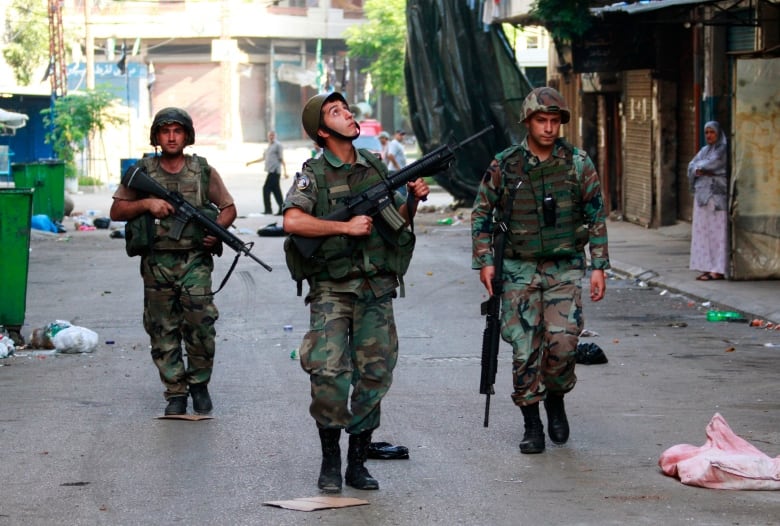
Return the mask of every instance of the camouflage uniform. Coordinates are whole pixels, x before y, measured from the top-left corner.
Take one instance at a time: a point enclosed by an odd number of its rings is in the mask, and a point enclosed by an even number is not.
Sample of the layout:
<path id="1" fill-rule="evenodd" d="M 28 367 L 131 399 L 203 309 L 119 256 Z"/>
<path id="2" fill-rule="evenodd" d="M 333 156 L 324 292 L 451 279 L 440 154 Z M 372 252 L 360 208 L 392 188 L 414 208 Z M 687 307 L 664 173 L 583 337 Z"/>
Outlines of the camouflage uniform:
<path id="1" fill-rule="evenodd" d="M 398 352 L 398 340 L 392 302 L 400 280 L 373 252 L 385 244 L 375 228 L 365 241 L 356 242 L 340 277 L 335 279 L 326 271 L 308 279 L 309 291 L 304 301 L 310 305 L 310 327 L 300 347 L 301 366 L 310 376 L 312 399 L 310 413 L 320 429 L 345 429 L 351 436 L 368 432 L 380 426 L 380 402 L 390 387 Z M 342 199 L 363 190 L 378 178 L 376 171 L 359 150 L 354 165 L 345 164 L 325 148 L 323 155 L 324 174 L 331 206 L 338 207 Z M 311 215 L 321 215 L 322 210 L 318 210 L 318 188 L 316 175 L 311 165 L 313 159 L 307 162 L 286 196 L 283 210 L 296 207 Z M 405 201 L 396 195 L 396 208 Z M 346 185 L 336 186 L 332 181 L 346 181 Z"/>
<path id="2" fill-rule="evenodd" d="M 151 354 L 165 389 L 164 398 L 188 395 L 188 385 L 208 384 L 212 373 L 215 350 L 215 323 L 218 318 L 218 311 L 213 301 L 211 273 L 214 267 L 212 254 L 200 248 L 176 249 L 166 237 L 159 238 L 151 252 L 141 257 L 140 270 L 144 285 L 144 302 L 143 325 L 151 340 Z M 233 199 L 216 170 L 208 166 L 210 173 L 203 179 L 203 165 L 192 156 L 185 155 L 186 163 L 179 174 L 165 174 L 168 181 L 194 177 L 208 182 L 191 191 L 201 202 L 210 201 L 222 209 L 233 204 Z M 140 198 L 137 192 L 120 184 L 113 199 L 133 200 Z M 158 171 L 155 159 L 143 159 L 152 178 Z M 157 226 L 158 234 L 168 220 L 164 220 Z M 182 235 L 184 246 L 193 242 Z M 187 357 L 186 365 L 183 357 L 182 340 Z"/>
<path id="3" fill-rule="evenodd" d="M 579 334 L 583 327 L 581 282 L 586 270 L 585 242 L 589 242 L 592 269 L 609 269 L 606 225 L 599 179 L 592 163 L 586 153 L 557 138 L 551 157 L 543 162 L 529 151 L 527 140 L 498 154 L 487 170 L 480 185 L 472 213 L 473 269 L 493 265 L 493 231 L 496 221 L 503 221 L 503 205 L 509 198 L 506 179 L 520 180 L 520 187 L 532 190 L 530 200 L 522 201 L 517 193 L 513 201 L 508 244 L 504 253 L 502 309 L 502 339 L 513 346 L 513 402 L 520 407 L 542 401 L 548 392 L 562 395 L 572 390 L 576 382 L 575 370 L 575 353 Z M 568 166 L 572 203 L 572 234 L 577 230 L 585 233 L 574 241 L 561 239 L 558 245 L 546 247 L 547 252 L 540 256 L 529 255 L 518 242 L 542 247 L 543 216 L 541 199 L 547 194 L 544 178 L 528 177 L 556 164 Z M 522 217 L 526 224 L 521 224 L 517 217 Z"/>

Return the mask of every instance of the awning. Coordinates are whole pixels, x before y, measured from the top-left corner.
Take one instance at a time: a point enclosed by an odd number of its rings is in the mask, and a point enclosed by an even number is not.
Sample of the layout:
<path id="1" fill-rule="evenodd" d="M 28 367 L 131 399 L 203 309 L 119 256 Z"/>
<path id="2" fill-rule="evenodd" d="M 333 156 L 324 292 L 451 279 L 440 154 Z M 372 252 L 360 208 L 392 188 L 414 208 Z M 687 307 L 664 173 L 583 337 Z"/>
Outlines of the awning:
<path id="1" fill-rule="evenodd" d="M 668 8 L 683 6 L 694 4 L 706 4 L 713 3 L 720 0 L 647 0 L 633 3 L 622 2 L 599 8 L 593 8 L 590 10 L 593 15 L 598 16 L 605 13 L 623 12 L 629 14 L 636 14 L 663 9 Z"/>
<path id="2" fill-rule="evenodd" d="M 0 109 L 0 133 L 11 134 L 16 130 L 25 126 L 29 118 L 27 115 Z"/>

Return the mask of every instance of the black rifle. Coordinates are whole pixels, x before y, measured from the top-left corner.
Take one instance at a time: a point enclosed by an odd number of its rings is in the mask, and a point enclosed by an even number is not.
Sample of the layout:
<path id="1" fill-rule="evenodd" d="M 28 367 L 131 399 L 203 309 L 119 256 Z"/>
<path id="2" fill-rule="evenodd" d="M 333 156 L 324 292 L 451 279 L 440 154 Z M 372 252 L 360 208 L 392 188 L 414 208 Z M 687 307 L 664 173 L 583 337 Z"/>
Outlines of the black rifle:
<path id="1" fill-rule="evenodd" d="M 214 236 L 238 253 L 248 256 L 269 271 L 273 269 L 251 253 L 252 243 L 246 243 L 200 211 L 192 205 L 178 192 L 173 192 L 166 189 L 147 174 L 144 168 L 138 165 L 134 165 L 127 169 L 120 180 L 125 187 L 165 200 L 173 206 L 175 210 L 173 217 L 174 223 L 168 235 L 171 239 L 177 240 L 181 237 L 183 229 L 191 220 L 203 227 L 208 233 Z"/>
<path id="2" fill-rule="evenodd" d="M 452 146 L 447 144 L 439 147 L 393 174 L 388 179 L 376 184 L 360 194 L 349 198 L 345 206 L 320 218 L 325 220 L 346 221 L 355 216 L 362 215 L 375 216 L 381 213 L 385 208 L 393 203 L 393 191 L 423 176 L 437 173 L 448 167 L 454 158 L 457 150 L 493 129 L 491 125 L 461 142 Z M 311 257 L 324 241 L 326 237 L 304 237 L 292 234 L 290 237 L 302 256 L 307 259 Z"/>
<path id="3" fill-rule="evenodd" d="M 500 222 L 497 226 L 493 241 L 494 251 L 494 262 L 495 274 L 491 281 L 492 289 L 492 295 L 480 305 L 481 315 L 486 316 L 486 326 L 483 333 L 483 338 L 481 362 L 480 394 L 486 394 L 484 422 L 484 428 L 489 426 L 490 397 L 494 392 L 499 346 L 501 338 L 500 333 L 501 322 L 500 317 L 501 297 L 503 289 L 502 275 L 504 244 L 507 228 L 505 222 Z"/>

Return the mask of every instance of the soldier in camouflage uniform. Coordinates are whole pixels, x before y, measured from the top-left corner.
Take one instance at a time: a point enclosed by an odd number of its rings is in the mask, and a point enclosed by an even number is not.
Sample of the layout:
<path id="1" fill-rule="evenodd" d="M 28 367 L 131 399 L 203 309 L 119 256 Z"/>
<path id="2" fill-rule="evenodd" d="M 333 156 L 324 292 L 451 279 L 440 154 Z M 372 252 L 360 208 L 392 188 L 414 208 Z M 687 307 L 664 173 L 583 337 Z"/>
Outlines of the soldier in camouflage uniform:
<path id="1" fill-rule="evenodd" d="M 392 300 L 412 252 L 399 250 L 400 246 L 413 247 L 413 236 L 406 225 L 418 202 L 428 195 L 428 186 L 421 178 L 407 185 L 414 198 L 409 205 L 396 193 L 395 207 L 389 205 L 386 210 L 396 216 L 400 229 L 389 228 L 383 217 L 355 216 L 344 222 L 320 219 L 325 215 L 344 206 L 345 199 L 381 182 L 386 176 L 384 165 L 370 152 L 354 148 L 352 142 L 361 132 L 343 96 L 337 93 L 313 96 L 304 107 L 302 121 L 305 131 L 323 150 L 323 156 L 306 161 L 286 197 L 283 223 L 285 232 L 304 237 L 324 237 L 324 241 L 313 257 L 302 261 L 309 290 L 305 300 L 310 306 L 310 327 L 300 347 L 300 366 L 310 375 L 311 395 L 310 413 L 315 420 L 321 441 L 322 459 L 318 485 L 323 492 L 338 492 L 342 488 L 340 438 L 342 428 L 349 434 L 348 464 L 343 478 L 349 486 L 364 490 L 378 490 L 378 483 L 364 466 L 373 430 L 380 426 L 380 402 L 390 387 L 399 349 Z"/>
<path id="2" fill-rule="evenodd" d="M 562 96 L 551 87 L 535 88 L 524 100 L 521 112 L 528 131 L 526 139 L 496 155 L 483 177 L 471 216 L 473 249 L 472 268 L 480 270 L 480 279 L 489 294 L 493 294 L 492 280 L 495 276 L 494 253 L 502 248 L 493 246 L 494 232 L 503 224 L 508 228 L 503 249 L 502 339 L 513 346 L 513 402 L 521 408 L 524 419 L 524 435 L 520 444 L 521 453 L 541 453 L 545 448 L 545 438 L 538 403 L 544 401 L 550 438 L 556 445 L 568 441 L 569 427 L 564 407 L 564 395 L 575 387 L 575 351 L 583 325 L 581 280 L 585 276 L 587 263 L 584 248 L 589 243 L 591 269 L 590 296 L 592 301 L 600 301 L 605 295 L 605 271 L 609 266 L 605 213 L 598 174 L 587 154 L 559 137 L 560 125 L 569 122 L 570 113 Z"/>
<path id="3" fill-rule="evenodd" d="M 220 241 L 193 225 L 187 225 L 178 241 L 166 236 L 172 227 L 174 207 L 164 200 L 139 194 L 121 184 L 114 195 L 110 215 L 112 220 L 128 221 L 128 232 L 137 226 L 139 234 L 149 233 L 132 252 L 128 237 L 128 254 L 141 254 L 140 269 L 144 285 L 143 325 L 151 340 L 151 354 L 165 389 L 166 415 L 181 415 L 187 412 L 188 394 L 193 400 L 193 410 L 199 414 L 209 414 L 212 409 L 212 402 L 207 386 L 211 378 L 215 351 L 215 323 L 218 317 L 212 291 L 213 253 L 221 253 Z M 150 144 L 162 151 L 159 155 L 138 162 L 149 175 L 167 189 L 180 192 L 184 198 L 224 227 L 231 225 L 237 214 L 232 198 L 217 171 L 202 158 L 184 153 L 184 149 L 195 142 L 195 134 L 191 118 L 183 109 L 167 107 L 156 114 L 150 130 Z M 182 340 L 187 357 L 186 364 L 182 352 Z"/>

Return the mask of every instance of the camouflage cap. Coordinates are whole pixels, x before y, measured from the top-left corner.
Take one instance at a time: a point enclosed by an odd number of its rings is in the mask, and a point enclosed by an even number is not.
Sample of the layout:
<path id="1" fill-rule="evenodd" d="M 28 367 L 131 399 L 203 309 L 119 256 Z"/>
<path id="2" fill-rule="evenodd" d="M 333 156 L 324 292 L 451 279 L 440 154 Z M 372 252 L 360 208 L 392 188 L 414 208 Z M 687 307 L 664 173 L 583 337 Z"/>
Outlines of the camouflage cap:
<path id="1" fill-rule="evenodd" d="M 540 87 L 532 90 L 525 99 L 522 106 L 522 120 L 525 121 L 535 113 L 539 112 L 558 113 L 561 115 L 561 123 L 564 124 L 570 121 L 570 112 L 562 95 L 556 89 L 549 87 Z"/>

